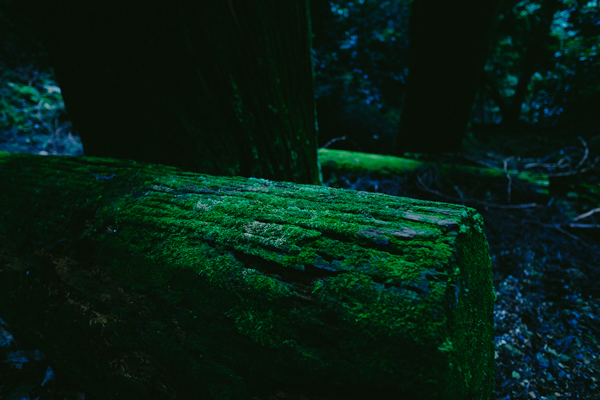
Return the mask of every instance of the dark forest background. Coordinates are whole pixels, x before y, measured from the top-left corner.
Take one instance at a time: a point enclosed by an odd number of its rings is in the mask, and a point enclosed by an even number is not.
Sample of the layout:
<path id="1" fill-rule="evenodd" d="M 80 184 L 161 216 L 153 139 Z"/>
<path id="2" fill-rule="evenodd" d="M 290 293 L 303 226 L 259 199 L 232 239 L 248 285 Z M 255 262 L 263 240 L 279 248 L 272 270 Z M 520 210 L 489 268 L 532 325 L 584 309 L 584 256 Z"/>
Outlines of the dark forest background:
<path id="1" fill-rule="evenodd" d="M 513 137 L 530 136 L 528 146 L 535 148 L 538 142 L 544 143 L 556 136 L 589 137 L 600 134 L 598 124 L 600 112 L 600 63 L 599 59 L 600 11 L 596 1 L 523 1 L 507 0 L 503 3 L 497 27 L 471 116 L 469 136 L 488 142 L 500 130 Z M 311 2 L 315 82 L 320 148 L 334 138 L 346 137 L 329 146 L 335 148 L 384 154 L 392 154 L 408 78 L 409 18 L 411 1 L 355 1 L 339 3 L 319 0 Z M 54 147 L 68 146 L 73 141 L 54 145 L 57 128 L 65 123 L 58 133 L 68 138 L 68 132 L 75 134 L 68 126 L 59 86 L 54 79 L 49 59 L 34 32 L 21 21 L 12 21 L 1 15 L 3 28 L 1 32 L 2 97 L 0 101 L 2 138 L 1 148 L 9 149 L 21 144 L 32 146 L 49 154 L 59 154 L 65 151 Z M 433 97 L 430 114 L 434 120 L 439 110 Z"/>
<path id="2" fill-rule="evenodd" d="M 483 77 L 479 83 L 478 95 L 472 111 L 470 136 L 487 142 L 499 131 L 503 131 L 512 138 L 530 134 L 528 146 L 535 152 L 536 144 L 546 142 L 560 133 L 566 136 L 593 136 L 599 134 L 600 98 L 600 65 L 599 56 L 600 12 L 597 2 L 556 1 L 505 1 L 503 6 Z M 320 131 L 319 144 L 323 145 L 333 137 L 347 136 L 347 140 L 338 142 L 333 146 L 350 150 L 390 154 L 396 133 L 409 72 L 407 66 L 409 42 L 408 28 L 410 1 L 370 1 L 366 0 L 346 3 L 315 2 L 313 6 L 314 58 L 317 106 Z M 430 117 L 436 119 L 436 99 L 432 99 Z"/>

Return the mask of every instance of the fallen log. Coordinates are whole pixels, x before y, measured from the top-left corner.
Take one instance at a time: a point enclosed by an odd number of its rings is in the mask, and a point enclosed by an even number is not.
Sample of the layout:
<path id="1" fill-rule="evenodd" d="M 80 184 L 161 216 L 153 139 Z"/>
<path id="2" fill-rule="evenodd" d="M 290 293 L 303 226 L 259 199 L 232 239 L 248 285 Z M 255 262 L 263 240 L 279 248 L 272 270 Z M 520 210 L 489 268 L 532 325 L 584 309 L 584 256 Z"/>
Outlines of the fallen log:
<path id="1" fill-rule="evenodd" d="M 380 175 L 399 175 L 435 165 L 441 175 L 451 176 L 457 172 L 467 174 L 477 179 L 499 179 L 506 180 L 506 173 L 509 172 L 511 178 L 530 185 L 536 193 L 546 196 L 549 194 L 549 175 L 525 171 L 505 171 L 500 169 L 466 165 L 442 164 L 433 162 L 410 159 L 399 157 L 321 148 L 318 153 L 324 179 L 330 177 L 332 173 L 337 175 L 347 173 L 374 173 Z"/>
<path id="2" fill-rule="evenodd" d="M 0 152 L 0 315 L 20 335 L 46 354 L 58 369 L 67 372 L 91 395 L 99 399 L 243 399 L 296 398 L 321 399 L 491 399 L 493 390 L 493 293 L 490 260 L 481 217 L 473 209 L 461 206 L 308 185 L 233 177 L 220 177 L 184 172 L 176 168 L 118 160 L 83 157 L 46 157 Z"/>

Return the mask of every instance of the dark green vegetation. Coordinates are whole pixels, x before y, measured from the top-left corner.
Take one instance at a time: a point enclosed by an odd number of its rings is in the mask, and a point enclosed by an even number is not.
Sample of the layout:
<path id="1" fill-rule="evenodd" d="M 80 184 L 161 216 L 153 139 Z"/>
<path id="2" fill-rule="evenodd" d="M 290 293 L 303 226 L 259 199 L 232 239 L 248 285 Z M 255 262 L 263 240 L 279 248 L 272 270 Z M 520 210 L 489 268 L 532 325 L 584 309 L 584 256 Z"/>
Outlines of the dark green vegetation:
<path id="1" fill-rule="evenodd" d="M 56 154 L 82 155 L 83 151 L 80 139 L 74 132 L 65 110 L 60 88 L 51 72 L 41 72 L 36 70 L 31 66 L 12 69 L 4 68 L 0 71 L 0 123 L 2 131 L 0 138 L 0 149 L 11 151 L 28 152 L 41 155 Z"/>
<path id="2" fill-rule="evenodd" d="M 493 387 L 492 309 L 494 298 L 489 257 L 481 218 L 467 207 L 375 194 L 255 179 L 216 177 L 183 172 L 175 168 L 96 158 L 38 157 L 0 152 L 0 179 L 3 183 L 0 208 L 7 211 L 1 218 L 0 315 L 98 398 L 199 398 L 232 399 L 271 395 L 281 390 L 309 395 L 322 394 L 327 398 L 393 399 L 400 395 L 418 399 L 490 398 Z"/>
<path id="3" fill-rule="evenodd" d="M 505 0 L 501 5 L 499 21 L 483 76 L 478 82 L 479 88 L 467 135 L 481 135 L 484 140 L 489 129 L 502 130 L 502 136 L 529 136 L 541 151 L 550 135 L 571 139 L 559 145 L 571 144 L 577 136 L 591 137 L 600 134 L 600 58 L 598 54 L 600 47 L 600 8 L 596 1 L 565 1 Z M 312 1 L 317 105 L 319 128 L 319 145 L 324 146 L 333 138 L 346 138 L 330 144 L 331 148 L 382 154 L 394 154 L 394 144 L 410 74 L 408 67 L 410 1 L 386 1 L 363 0 L 343 2 Z M 443 86 L 429 97 L 429 114 L 422 112 L 423 121 L 435 120 L 444 121 L 449 118 L 442 108 L 454 95 Z M 456 63 L 462 49 L 454 53 L 445 53 L 437 59 L 438 74 L 447 78 L 449 86 L 455 77 L 444 66 Z M 439 41 L 450 49 L 458 47 L 449 33 L 437 30 Z M 438 134 L 442 137 L 447 133 L 442 125 Z"/>

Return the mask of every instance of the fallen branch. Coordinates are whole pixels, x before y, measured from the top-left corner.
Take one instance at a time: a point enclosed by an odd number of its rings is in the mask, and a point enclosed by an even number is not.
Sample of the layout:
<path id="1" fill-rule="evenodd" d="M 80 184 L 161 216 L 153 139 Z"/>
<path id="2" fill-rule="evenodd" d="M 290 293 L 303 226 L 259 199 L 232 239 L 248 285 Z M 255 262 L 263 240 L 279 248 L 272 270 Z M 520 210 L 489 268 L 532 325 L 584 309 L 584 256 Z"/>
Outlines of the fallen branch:
<path id="1" fill-rule="evenodd" d="M 574 221 L 577 221 L 588 217 L 592 215 L 597 212 L 600 212 L 600 208 L 596 208 L 584 213 L 579 215 L 574 218 Z"/>
<path id="2" fill-rule="evenodd" d="M 328 176 L 332 173 L 366 173 L 370 172 L 382 175 L 399 175 L 422 168 L 436 165 L 441 176 L 451 175 L 458 171 L 473 175 L 478 178 L 503 179 L 506 173 L 510 174 L 511 178 L 524 182 L 532 186 L 537 193 L 547 195 L 549 184 L 547 175 L 525 172 L 505 171 L 501 169 L 485 168 L 470 166 L 447 164 L 437 164 L 433 162 L 422 161 L 398 157 L 320 148 L 319 153 L 319 158 L 324 176 Z"/>
<path id="3" fill-rule="evenodd" d="M 444 199 L 453 203 L 465 204 L 466 203 L 479 204 L 488 207 L 492 208 L 507 209 L 515 209 L 532 208 L 540 205 L 536 203 L 531 203 L 512 205 L 504 205 L 492 203 L 487 202 L 475 199 L 463 198 L 455 198 L 451 196 L 446 195 L 440 192 L 430 188 L 422 181 L 421 176 L 417 176 L 418 183 L 420 188 L 428 192 L 436 195 Z"/>

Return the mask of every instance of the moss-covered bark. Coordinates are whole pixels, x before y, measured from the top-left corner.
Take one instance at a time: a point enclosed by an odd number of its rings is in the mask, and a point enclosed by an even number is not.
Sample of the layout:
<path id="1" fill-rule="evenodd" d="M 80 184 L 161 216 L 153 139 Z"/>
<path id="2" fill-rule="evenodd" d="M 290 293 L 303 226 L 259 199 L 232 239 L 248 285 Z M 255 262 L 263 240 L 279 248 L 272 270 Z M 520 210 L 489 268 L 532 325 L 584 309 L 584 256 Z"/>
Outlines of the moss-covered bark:
<path id="1" fill-rule="evenodd" d="M 471 166 L 437 163 L 376 154 L 371 154 L 339 150 L 319 149 L 319 159 L 325 178 L 329 178 L 331 174 L 356 173 L 372 173 L 380 175 L 398 175 L 435 165 L 440 173 L 444 175 L 451 175 L 457 171 L 467 174 L 479 179 L 501 179 L 506 180 L 506 174 L 504 170 Z M 543 195 L 549 195 L 549 180 L 548 175 L 523 171 L 518 173 L 511 173 L 511 179 L 517 179 L 532 186 L 537 193 Z"/>
<path id="2" fill-rule="evenodd" d="M 14 2 L 17 10 L 31 18 L 50 55 L 70 117 L 81 136 L 85 155 L 128 159 L 177 166 L 184 170 L 229 176 L 235 175 L 314 184 L 320 184 L 317 156 L 314 97 L 308 9 L 308 1 L 246 0 L 152 0 L 142 3 L 114 0 L 77 1 L 73 0 L 21 0 Z"/>
<path id="3" fill-rule="evenodd" d="M 44 157 L 0 152 L 0 316 L 94 394 L 103 399 L 157 398 L 264 399 L 278 392 L 324 399 L 491 399 L 493 387 L 493 336 L 491 267 L 481 217 L 472 209 L 461 206 L 314 186 L 256 179 L 217 177 L 186 172 L 175 168 L 98 158 Z"/>

